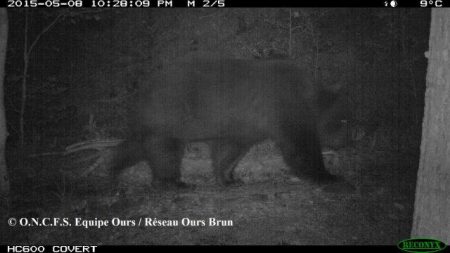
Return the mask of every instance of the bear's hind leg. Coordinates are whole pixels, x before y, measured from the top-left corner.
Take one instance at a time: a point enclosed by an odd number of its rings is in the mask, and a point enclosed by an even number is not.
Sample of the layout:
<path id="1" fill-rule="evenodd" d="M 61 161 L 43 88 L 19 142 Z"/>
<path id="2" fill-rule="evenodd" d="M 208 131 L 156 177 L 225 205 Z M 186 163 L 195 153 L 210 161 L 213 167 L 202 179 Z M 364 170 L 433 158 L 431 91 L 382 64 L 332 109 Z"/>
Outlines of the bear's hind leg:
<path id="1" fill-rule="evenodd" d="M 184 143 L 180 140 L 174 138 L 151 135 L 150 137 L 146 138 L 144 145 L 146 158 L 152 171 L 153 179 L 152 186 L 158 188 L 183 187 L 187 186 L 181 180 L 181 163 L 184 152 Z"/>
<path id="2" fill-rule="evenodd" d="M 223 139 L 219 139 L 212 142 L 211 149 L 211 155 L 213 162 L 214 173 L 216 178 L 217 183 L 223 186 L 229 185 L 236 182 L 235 181 L 233 174 L 235 168 L 239 162 L 246 154 L 252 145 L 248 144 L 241 143 L 237 141 Z"/>

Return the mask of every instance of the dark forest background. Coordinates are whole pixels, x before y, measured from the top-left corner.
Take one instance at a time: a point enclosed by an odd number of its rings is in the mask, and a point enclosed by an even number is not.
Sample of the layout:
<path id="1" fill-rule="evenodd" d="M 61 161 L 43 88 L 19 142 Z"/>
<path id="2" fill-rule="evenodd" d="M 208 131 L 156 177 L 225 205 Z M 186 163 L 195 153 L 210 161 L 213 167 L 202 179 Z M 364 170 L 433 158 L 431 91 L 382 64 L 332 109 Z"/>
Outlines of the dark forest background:
<path id="1" fill-rule="evenodd" d="M 391 186 L 402 196 L 407 196 L 410 206 L 400 207 L 411 214 L 416 172 L 419 162 L 419 152 L 424 103 L 425 79 L 427 62 L 424 53 L 428 49 L 429 11 L 414 9 L 327 9 L 323 8 L 293 9 L 264 9 L 189 10 L 183 9 L 134 10 L 90 10 L 65 12 L 40 10 L 10 11 L 10 30 L 6 71 L 5 102 L 9 135 L 7 146 L 7 157 L 12 177 L 22 178 L 14 185 L 16 193 L 39 195 L 40 190 L 24 188 L 25 176 L 42 189 L 63 179 L 57 172 L 52 180 L 48 180 L 48 172 L 89 166 L 99 157 L 98 150 L 69 156 L 57 155 L 69 145 L 83 141 L 124 137 L 127 132 L 127 106 L 130 96 L 146 85 L 146 76 L 174 59 L 192 52 L 213 52 L 235 58 L 258 59 L 292 59 L 306 66 L 316 82 L 328 87 L 345 87 L 339 91 L 346 97 L 350 110 L 348 117 L 351 128 L 352 145 L 341 153 L 342 166 L 364 168 L 379 177 L 379 183 L 388 177 Z M 30 55 L 27 82 L 26 104 L 23 117 L 24 123 L 23 146 L 20 141 L 20 127 L 24 60 L 23 56 L 25 33 L 31 45 L 36 36 L 40 38 Z M 58 21 L 48 30 L 44 29 L 58 17 Z M 352 175 L 363 179 L 368 174 Z M 38 175 L 47 175 L 45 180 L 40 180 Z M 25 31 L 25 19 L 29 28 Z"/>

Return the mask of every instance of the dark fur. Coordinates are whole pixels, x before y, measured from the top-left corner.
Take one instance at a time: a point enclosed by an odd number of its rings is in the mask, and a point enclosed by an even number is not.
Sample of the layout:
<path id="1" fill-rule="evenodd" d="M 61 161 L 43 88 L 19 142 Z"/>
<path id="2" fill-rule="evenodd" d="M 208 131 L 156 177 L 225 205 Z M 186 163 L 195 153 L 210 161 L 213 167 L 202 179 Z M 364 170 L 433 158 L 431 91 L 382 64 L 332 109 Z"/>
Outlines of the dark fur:
<path id="1" fill-rule="evenodd" d="M 113 169 L 114 176 L 124 168 L 142 160 L 148 161 L 153 173 L 154 179 L 165 184 L 180 184 L 180 166 L 186 142 L 205 141 L 210 144 L 215 175 L 218 182 L 223 185 L 233 182 L 233 171 L 236 165 L 252 146 L 270 137 L 279 147 L 286 163 L 296 175 L 303 176 L 319 183 L 332 181 L 336 178 L 325 170 L 322 155 L 319 135 L 324 136 L 328 134 L 330 122 L 336 120 L 330 110 L 334 105 L 334 97 L 330 93 L 322 92 L 313 86 L 308 74 L 291 62 L 282 60 L 252 60 L 230 59 L 218 57 L 192 57 L 188 56 L 174 62 L 149 78 L 136 101 L 131 116 L 132 134 L 118 149 Z M 333 128 L 332 132 L 339 130 Z"/>

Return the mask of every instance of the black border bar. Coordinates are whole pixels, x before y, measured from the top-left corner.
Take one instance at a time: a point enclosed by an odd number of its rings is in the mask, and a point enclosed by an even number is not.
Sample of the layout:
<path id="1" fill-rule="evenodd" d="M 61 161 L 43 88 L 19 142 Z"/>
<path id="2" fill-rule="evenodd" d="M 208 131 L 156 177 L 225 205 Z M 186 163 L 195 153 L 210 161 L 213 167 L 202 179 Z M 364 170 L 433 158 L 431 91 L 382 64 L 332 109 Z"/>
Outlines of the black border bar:
<path id="1" fill-rule="evenodd" d="M 400 249 L 395 246 L 292 246 L 288 245 L 272 246 L 192 246 L 155 246 L 133 245 L 128 245 L 108 246 L 102 245 L 104 246 L 84 246 L 86 250 L 89 247 L 88 251 L 81 251 L 87 253 L 108 253 L 117 251 L 118 252 L 131 252 L 136 253 L 143 252 L 147 253 L 162 250 L 193 250 L 197 253 L 206 252 L 210 253 L 213 250 L 217 250 L 222 247 L 226 250 L 254 250 L 258 251 L 273 250 L 284 250 L 297 253 L 300 252 L 350 252 L 367 253 L 374 252 L 381 253 L 403 253 Z M 69 247 L 74 247 L 72 246 L 66 246 L 62 245 L 56 246 L 56 251 L 52 245 L 40 246 L 36 245 L 32 247 L 44 248 L 44 251 L 35 251 L 42 253 L 54 252 L 60 252 Z M 0 252 L 15 253 L 15 252 L 11 250 L 12 245 L 7 246 L 2 244 L 0 247 Z M 448 252 L 448 249 L 444 249 L 441 253 Z M 77 249 L 81 249 L 81 244 Z M 71 252 L 81 252 L 80 250 Z"/>
<path id="2" fill-rule="evenodd" d="M 82 7 L 119 8 L 184 8 L 218 8 L 241 7 L 259 7 L 278 8 L 301 7 L 374 7 L 392 9 L 406 7 L 450 7 L 450 0 L 0 0 L 0 7 L 17 8 L 53 8 L 55 9 L 65 7 L 77 8 Z M 187 3 L 195 1 L 195 7 Z"/>
<path id="3" fill-rule="evenodd" d="M 380 253 L 405 253 L 405 251 L 400 250 L 397 246 L 365 245 L 354 246 L 350 245 L 309 246 L 277 245 L 258 246 L 254 245 L 232 246 L 223 245 L 217 246 L 195 246 L 191 245 L 183 246 L 163 246 L 141 245 L 118 245 L 114 246 L 110 245 L 84 245 L 86 246 L 76 245 L 40 245 L 19 245 L 21 253 L 27 252 L 54 253 L 67 253 L 70 248 L 70 252 L 101 253 L 119 252 L 148 253 L 154 251 L 167 250 L 192 250 L 198 253 L 206 252 L 211 253 L 211 250 L 221 250 L 218 248 L 223 248 L 226 250 L 254 250 L 258 251 L 273 250 L 280 250 L 297 253 L 302 252 L 346 252 L 350 253 L 354 252 L 361 253 L 369 253 L 373 252 Z M 20 253 L 10 249 L 13 247 L 17 247 L 17 245 L 0 245 L 0 253 Z M 450 253 L 450 248 L 447 247 L 436 253 Z M 40 249 L 35 251 L 29 251 L 30 247 L 35 247 L 31 249 Z"/>

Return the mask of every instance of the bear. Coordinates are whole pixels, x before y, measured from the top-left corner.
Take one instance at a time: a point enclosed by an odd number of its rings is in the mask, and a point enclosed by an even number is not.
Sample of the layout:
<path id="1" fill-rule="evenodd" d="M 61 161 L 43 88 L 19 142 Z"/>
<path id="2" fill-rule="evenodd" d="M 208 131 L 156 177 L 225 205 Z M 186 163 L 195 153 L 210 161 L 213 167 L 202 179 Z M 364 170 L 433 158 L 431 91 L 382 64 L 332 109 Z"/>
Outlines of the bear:
<path id="1" fill-rule="evenodd" d="M 281 151 L 283 160 L 295 176 L 308 179 L 318 184 L 326 184 L 336 181 L 337 177 L 326 170 L 322 155 L 322 149 L 326 142 L 336 143 L 329 140 L 345 139 L 347 131 L 344 111 L 339 104 L 339 92 L 327 90 L 320 85 L 316 85 L 306 67 L 301 67 L 292 60 L 272 60 L 240 59 L 214 55 L 198 56 L 194 54 L 182 57 L 162 67 L 143 80 L 142 87 L 133 99 L 130 115 L 130 127 L 128 138 L 117 147 L 111 171 L 114 180 L 123 169 L 143 160 L 147 161 L 152 171 L 153 179 L 152 185 L 176 186 L 181 187 L 186 185 L 181 180 L 180 168 L 186 144 L 193 142 L 206 142 L 210 146 L 213 171 L 218 184 L 224 186 L 234 183 L 233 170 L 252 146 L 271 138 Z"/>

